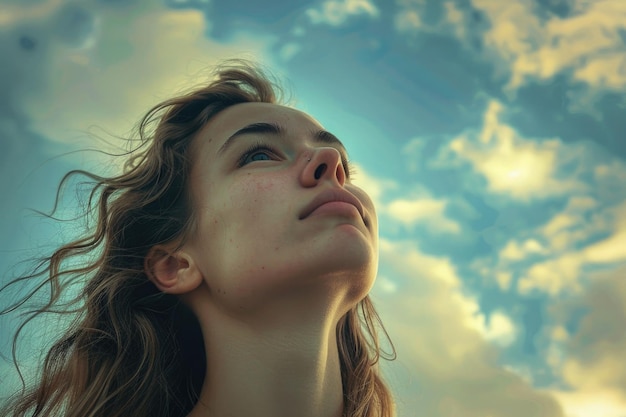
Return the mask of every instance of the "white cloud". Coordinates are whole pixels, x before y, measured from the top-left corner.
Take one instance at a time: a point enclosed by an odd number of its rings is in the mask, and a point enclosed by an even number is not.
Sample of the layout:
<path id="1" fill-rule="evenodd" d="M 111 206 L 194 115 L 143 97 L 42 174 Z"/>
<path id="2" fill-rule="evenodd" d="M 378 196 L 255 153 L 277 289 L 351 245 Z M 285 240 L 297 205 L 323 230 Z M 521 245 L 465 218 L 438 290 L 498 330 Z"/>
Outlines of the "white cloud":
<path id="1" fill-rule="evenodd" d="M 279 55 L 283 62 L 291 60 L 301 49 L 301 45 L 297 43 L 293 42 L 290 42 L 285 44 L 280 48 Z"/>
<path id="2" fill-rule="evenodd" d="M 626 2 L 610 0 L 599 0 L 595 1 L 577 0 L 572 2 L 576 11 L 565 18 L 553 16 L 543 22 L 536 12 L 538 6 L 528 1 L 500 2 L 485 0 L 472 0 L 473 6 L 487 16 L 492 25 L 484 35 L 484 44 L 502 63 L 501 70 L 511 73 L 507 87 L 511 93 L 531 79 L 548 80 L 559 74 L 569 76 L 573 82 L 579 82 L 599 91 L 623 91 L 626 87 L 626 46 L 621 36 L 626 27 Z M 583 107 L 588 111 L 592 110 L 590 105 L 598 92 L 587 91 L 583 97 L 571 96 L 570 110 L 578 110 Z M 448 13 L 450 19 L 456 19 L 455 15 Z"/>
<path id="3" fill-rule="evenodd" d="M 398 184 L 393 180 L 375 177 L 368 173 L 368 171 L 362 166 L 356 163 L 351 162 L 355 169 L 355 174 L 351 181 L 352 183 L 361 188 L 367 193 L 372 200 L 378 212 L 384 209 L 384 204 L 382 200 L 382 196 L 385 191 L 394 190 L 398 188 Z"/>
<path id="4" fill-rule="evenodd" d="M 407 157 L 407 170 L 412 173 L 417 171 L 418 167 L 418 157 L 426 145 L 426 141 L 420 138 L 413 138 L 406 143 L 402 150 L 402 154 Z"/>
<path id="5" fill-rule="evenodd" d="M 626 164 L 603 153 L 596 154 L 594 150 L 581 143 L 568 144 L 556 139 L 544 140 L 531 140 L 521 137 L 515 129 L 503 122 L 503 107 L 499 102 L 491 101 L 485 110 L 483 126 L 477 132 L 467 131 L 452 140 L 432 165 L 437 168 L 446 167 L 464 168 L 459 162 L 467 161 L 484 180 L 486 189 L 493 194 L 526 203 L 553 197 L 567 198 L 565 207 L 558 213 L 547 211 L 543 224 L 518 236 L 512 236 L 504 243 L 493 241 L 499 247 L 496 259 L 475 263 L 475 270 L 487 280 L 495 283 L 504 291 L 509 289 L 517 276 L 516 288 L 523 295 L 537 290 L 554 296 L 566 292 L 581 292 L 586 267 L 609 267 L 613 264 L 626 261 L 626 196 L 623 186 L 626 175 Z M 512 264 L 521 261 L 534 261 L 524 270 L 513 269 Z M 483 188 L 482 183 L 468 182 L 467 187 Z M 466 176 L 469 182 L 473 180 L 471 176 Z"/>
<path id="6" fill-rule="evenodd" d="M 502 290 L 508 290 L 512 276 L 511 262 L 530 260 L 529 255 L 536 255 L 539 259 L 524 270 L 519 271 L 520 277 L 517 283 L 517 290 L 523 295 L 535 290 L 555 296 L 564 292 L 577 293 L 583 290 L 582 279 L 586 277 L 585 267 L 590 266 L 609 268 L 626 260 L 626 199 L 616 204 L 598 208 L 599 203 L 593 197 L 573 195 L 569 200 L 563 211 L 556 213 L 543 224 L 534 230 L 529 231 L 525 240 L 511 239 L 500 249 L 495 269 L 482 265 L 481 275 L 485 277 L 491 276 Z M 599 235 L 607 235 L 603 238 L 595 241 L 590 239 Z"/>
<path id="7" fill-rule="evenodd" d="M 516 338 L 517 329 L 505 311 L 493 311 L 488 325 L 476 299 L 464 293 L 462 282 L 453 263 L 448 258 L 425 255 L 412 242 L 397 242 L 381 239 L 381 263 L 387 270 L 384 276 L 393 276 L 399 290 L 392 294 L 380 293 L 376 301 L 383 314 L 383 319 L 398 352 L 398 360 L 393 363 L 383 363 L 383 369 L 393 383 L 392 388 L 403 401 L 398 404 L 400 415 L 413 415 L 417 408 L 421 414 L 443 417 L 476 417 L 505 415 L 509 417 L 543 416 L 558 417 L 562 414 L 555 400 L 541 390 L 532 388 L 525 379 L 495 363 L 496 350 L 511 343 Z"/>
<path id="8" fill-rule="evenodd" d="M 533 290 L 539 290 L 553 296 L 557 295 L 563 291 L 568 290 L 579 292 L 582 289 L 578 280 L 581 272 L 581 268 L 583 261 L 578 253 L 567 253 L 544 261 L 533 264 L 518 281 L 518 291 L 522 294 L 527 294 Z"/>
<path id="9" fill-rule="evenodd" d="M 397 199 L 390 202 L 384 207 L 384 211 L 388 214 L 395 220 L 408 227 L 418 224 L 423 224 L 430 228 L 434 231 L 455 234 L 461 232 L 461 227 L 459 223 L 448 218 L 445 213 L 447 201 L 428 197 L 414 199 Z"/>
<path id="10" fill-rule="evenodd" d="M 614 159 L 609 162 L 603 162 L 599 164 L 595 167 L 594 174 L 596 181 L 608 181 L 613 180 L 617 181 L 621 183 L 626 182 L 626 165 L 620 160 Z"/>
<path id="11" fill-rule="evenodd" d="M 443 23 L 449 25 L 452 31 L 458 39 L 464 39 L 467 35 L 467 26 L 465 23 L 465 17 L 462 11 L 457 7 L 456 2 L 448 1 L 444 3 L 445 18 Z"/>
<path id="12" fill-rule="evenodd" d="M 445 212 L 448 201 L 427 196 L 420 197 L 413 199 L 394 199 L 390 201 L 383 198 L 385 192 L 394 191 L 399 188 L 398 183 L 392 180 L 373 176 L 361 166 L 353 162 L 356 173 L 352 180 L 353 184 L 363 189 L 371 198 L 376 208 L 378 219 L 385 215 L 385 221 L 379 221 L 381 234 L 388 234 L 396 223 L 404 227 L 411 228 L 417 225 L 423 225 L 433 233 L 444 233 L 457 234 L 461 232 L 462 226 L 456 221 L 448 217 Z M 426 190 L 422 192 L 423 194 L 427 194 Z"/>
<path id="13" fill-rule="evenodd" d="M 594 198 L 590 196 L 578 195 L 574 195 L 570 197 L 566 206 L 561 212 L 557 213 L 539 228 L 539 234 L 549 244 L 547 245 L 554 254 L 568 250 L 573 250 L 579 244 L 594 234 L 608 231 L 611 226 L 606 216 L 597 209 L 598 205 L 598 201 Z"/>
<path id="14" fill-rule="evenodd" d="M 601 241 L 586 247 L 583 251 L 584 258 L 589 262 L 598 263 L 609 263 L 626 261 L 626 228 L 615 232 L 613 235 Z"/>
<path id="15" fill-rule="evenodd" d="M 601 263 L 626 262 L 626 198 L 622 203 L 614 206 L 604 211 L 603 218 L 612 220 L 611 234 L 606 238 L 587 246 L 581 251 L 582 256 L 587 262 L 594 263 Z"/>
<path id="16" fill-rule="evenodd" d="M 527 383 L 531 385 L 533 384 L 533 377 L 532 372 L 528 367 L 524 366 L 517 366 L 505 365 L 504 368 L 505 369 L 519 376 Z"/>
<path id="17" fill-rule="evenodd" d="M 398 13 L 394 20 L 395 30 L 402 35 L 413 35 L 421 33 L 451 34 L 475 54 L 482 54 L 483 58 L 495 64 L 497 78 L 506 80 L 505 90 L 512 98 L 520 87 L 533 80 L 549 80 L 558 75 L 568 77 L 573 83 L 591 87 L 586 89 L 573 89 L 565 93 L 569 112 L 586 112 L 599 120 L 604 116 L 593 106 L 606 91 L 623 92 L 626 88 L 626 44 L 623 40 L 623 34 L 626 27 L 626 2 L 607 0 L 590 1 L 584 0 L 573 0 L 568 3 L 576 10 L 570 16 L 541 18 L 537 11 L 543 6 L 528 0 L 503 1 L 483 0 L 472 0 L 469 7 L 459 7 L 459 2 L 443 1 L 443 13 L 438 21 L 421 19 L 425 12 L 426 1 L 420 0 L 398 0 Z M 475 16 L 477 11 L 488 20 L 488 25 L 476 20 Z M 475 47 L 479 43 L 485 46 L 479 50 Z"/>
<path id="18" fill-rule="evenodd" d="M 487 340 L 501 346 L 506 347 L 515 342 L 517 330 L 511 318 L 507 314 L 502 311 L 495 311 L 490 314 L 487 323 L 487 318 L 483 315 L 478 316 L 481 318 L 476 322 L 476 327 Z"/>
<path id="19" fill-rule="evenodd" d="M 471 7 L 461 9 L 454 1 L 444 1 L 441 21 L 433 22 L 422 19 L 426 3 L 420 0 L 403 0 L 398 2 L 399 10 L 395 18 L 396 31 L 404 35 L 422 32 L 451 34 L 475 53 L 475 33 L 483 38 L 484 57 L 496 64 L 498 77 L 508 79 L 506 90 L 511 94 L 530 80 L 549 80 L 561 73 L 573 81 L 592 88 L 582 92 L 568 92 L 570 111 L 585 111 L 599 117 L 592 106 L 598 96 L 605 91 L 624 91 L 626 87 L 626 45 L 623 39 L 623 32 L 626 28 L 626 2 L 611 0 L 574 0 L 570 2 L 575 11 L 566 17 L 541 18 L 537 12 L 542 5 L 528 0 L 507 1 L 471 0 Z M 476 21 L 469 15 L 477 10 L 489 21 L 488 29 L 481 33 Z"/>
<path id="20" fill-rule="evenodd" d="M 412 32 L 418 30 L 422 28 L 424 24 L 417 10 L 405 10 L 400 12 L 395 16 L 394 23 L 396 30 L 400 32 Z"/>
<path id="21" fill-rule="evenodd" d="M 624 417 L 626 414 L 626 401 L 623 400 L 618 393 L 610 390 L 592 391 L 573 391 L 567 392 L 554 390 L 552 393 L 559 401 L 562 405 L 565 412 L 566 417 Z"/>
<path id="22" fill-rule="evenodd" d="M 376 286 L 374 290 L 375 291 L 379 290 L 385 293 L 395 293 L 397 290 L 397 284 L 392 280 L 385 276 L 378 275 L 376 279 L 376 283 L 375 284 Z"/>
<path id="23" fill-rule="evenodd" d="M 485 112 L 482 130 L 476 135 L 464 134 L 454 139 L 449 145 L 449 150 L 459 159 L 469 161 L 475 170 L 487 180 L 487 187 L 490 192 L 507 196 L 514 199 L 527 201 L 560 195 L 586 189 L 585 185 L 572 177 L 558 178 L 559 166 L 579 157 L 580 151 L 572 145 L 567 146 L 557 139 L 538 141 L 521 138 L 513 128 L 500 120 L 503 107 L 498 101 L 491 101 Z"/>
<path id="24" fill-rule="evenodd" d="M 397 7 L 397 11 L 394 17 L 394 27 L 397 32 L 404 35 L 415 35 L 421 33 L 428 33 L 437 31 L 439 28 L 437 24 L 433 24 L 432 20 L 426 20 L 421 17 L 426 14 L 427 0 L 396 0 Z"/>
<path id="25" fill-rule="evenodd" d="M 553 258 L 541 264 L 534 265 L 529 272 L 525 282 L 521 285 L 525 288 L 544 288 L 551 281 L 550 287 L 554 290 L 565 287 L 564 279 L 573 284 L 581 273 L 580 268 L 590 264 L 610 266 L 612 264 L 626 261 L 626 194 L 623 201 L 600 208 L 596 200 L 590 197 L 580 196 L 572 196 L 564 210 L 556 214 L 543 226 L 539 228 L 539 232 L 548 242 Z M 599 240 L 589 242 L 589 238 L 606 233 L 607 236 Z"/>
<path id="26" fill-rule="evenodd" d="M 528 239 L 521 243 L 515 240 L 510 240 L 500 252 L 499 257 L 504 260 L 511 261 L 516 261 L 526 259 L 529 254 L 539 254 L 545 251 L 542 244 L 535 239 Z"/>
<path id="27" fill-rule="evenodd" d="M 502 291 L 506 291 L 510 288 L 512 281 L 512 273 L 509 271 L 496 271 L 495 274 L 496 281 L 498 285 L 498 286 Z"/>
<path id="28" fill-rule="evenodd" d="M 310 8 L 305 11 L 307 15 L 313 24 L 318 24 L 322 23 L 334 26 L 339 26 L 346 22 L 351 16 L 366 15 L 371 18 L 377 18 L 380 12 L 374 3 L 369 0 L 326 0 L 321 5 L 319 9 L 314 8 Z"/>
<path id="29" fill-rule="evenodd" d="M 45 88 L 39 92 L 23 99 L 23 107 L 32 119 L 35 129 L 47 137 L 59 141 L 68 142 L 86 139 L 83 132 L 90 126 L 98 126 L 115 135 L 124 136 L 150 107 L 160 101 L 209 79 L 206 69 L 226 58 L 245 56 L 271 65 L 268 51 L 273 39 L 241 35 L 228 44 L 219 44 L 206 38 L 206 22 L 201 11 L 193 10 L 173 10 L 154 4 L 120 8 L 103 6 L 94 4 L 89 9 L 100 22 L 96 37 L 90 48 L 72 48 L 55 44 L 46 63 Z M 52 10 L 48 19 L 54 20 L 56 11 Z"/>
<path id="30" fill-rule="evenodd" d="M 584 309 L 588 312 L 571 334 L 563 330 L 554 329 L 552 333 L 552 359 L 551 364 L 554 373 L 560 376 L 572 389 L 566 392 L 554 390 L 554 394 L 562 403 L 569 417 L 605 416 L 620 417 L 626 415 L 626 365 L 623 358 L 626 347 L 626 334 L 623 329 L 626 318 L 626 292 L 625 267 L 593 276 L 589 288 L 574 299 L 554 303 L 550 308 L 549 312 L 553 320 L 562 322 L 571 315 L 573 309 Z"/>

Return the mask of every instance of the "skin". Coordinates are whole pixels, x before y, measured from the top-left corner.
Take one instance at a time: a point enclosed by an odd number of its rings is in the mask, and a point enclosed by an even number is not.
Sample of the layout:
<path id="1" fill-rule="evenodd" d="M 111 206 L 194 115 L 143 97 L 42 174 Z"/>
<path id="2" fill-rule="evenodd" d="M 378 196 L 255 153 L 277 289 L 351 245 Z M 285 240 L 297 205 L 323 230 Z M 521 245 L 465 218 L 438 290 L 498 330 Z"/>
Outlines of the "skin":
<path id="1" fill-rule="evenodd" d="M 178 252 L 162 245 L 154 247 L 147 258 L 146 267 L 152 280 L 162 291 L 179 295 L 198 317 L 202 329 L 207 355 L 207 372 L 199 401 L 189 416 L 196 417 L 283 417 L 340 417 L 343 405 L 340 367 L 335 330 L 340 318 L 367 295 L 374 282 L 378 260 L 378 232 L 376 214 L 371 198 L 348 179 L 341 160 L 342 145 L 317 143 L 310 132 L 324 129 L 318 122 L 303 112 L 287 107 L 264 103 L 245 103 L 230 107 L 216 115 L 194 138 L 191 154 L 194 158 L 190 187 L 198 227 L 196 232 Z M 357 197 L 363 206 L 363 217 L 355 210 L 330 210 L 299 219 L 300 213 L 319 193 L 330 188 L 342 188 Z M 239 136 L 225 154 L 218 155 L 218 150 L 233 133 L 249 124 L 259 122 L 276 123 L 284 127 L 285 135 L 259 134 Z M 256 140 L 269 145 L 275 152 L 259 151 L 249 156 L 242 167 L 237 166 L 238 159 Z M 324 164 L 326 168 L 320 178 L 315 173 Z"/>

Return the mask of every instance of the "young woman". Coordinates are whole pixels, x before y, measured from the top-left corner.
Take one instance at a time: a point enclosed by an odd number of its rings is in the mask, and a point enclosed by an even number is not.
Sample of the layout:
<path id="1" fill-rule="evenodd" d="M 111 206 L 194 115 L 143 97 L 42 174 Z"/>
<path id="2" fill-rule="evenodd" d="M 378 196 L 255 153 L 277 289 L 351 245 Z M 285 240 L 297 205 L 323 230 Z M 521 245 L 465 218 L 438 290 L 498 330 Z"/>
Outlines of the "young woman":
<path id="1" fill-rule="evenodd" d="M 85 282 L 79 301 L 80 313 L 69 331 L 49 350 L 40 380 L 7 404 L 2 415 L 90 417 L 140 416 L 243 417 L 393 417 L 393 400 L 377 369 L 380 353 L 375 324 L 380 321 L 368 296 L 376 275 L 378 258 L 378 229 L 374 205 L 365 192 L 351 183 L 349 163 L 342 143 L 306 113 L 278 104 L 278 86 L 253 65 L 239 61 L 218 68 L 214 82 L 189 94 L 165 101 L 151 109 L 138 125 L 142 145 L 131 153 L 122 175 L 106 178 L 78 170 L 67 175 L 84 174 L 95 181 L 89 206 L 97 210 L 95 227 L 83 238 L 60 247 L 29 279 L 44 278 L 53 292 L 42 312 L 57 310 L 61 291 L 71 283 Z M 86 263 L 79 267 L 67 267 L 77 256 Z"/>

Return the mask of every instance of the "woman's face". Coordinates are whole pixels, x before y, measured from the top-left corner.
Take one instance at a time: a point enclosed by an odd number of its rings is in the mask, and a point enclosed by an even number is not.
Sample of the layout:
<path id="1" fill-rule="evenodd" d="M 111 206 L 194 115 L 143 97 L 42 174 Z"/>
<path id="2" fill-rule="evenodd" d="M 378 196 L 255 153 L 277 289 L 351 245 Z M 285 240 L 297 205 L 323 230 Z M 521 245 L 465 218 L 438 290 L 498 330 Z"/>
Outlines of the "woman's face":
<path id="1" fill-rule="evenodd" d="M 376 276 L 378 257 L 378 234 L 376 213 L 372 201 L 364 191 L 352 184 L 344 167 L 345 151 L 342 144 L 326 133 L 318 122 L 303 112 L 287 107 L 264 103 L 246 103 L 230 107 L 216 115 L 195 137 L 191 152 L 193 167 L 190 186 L 198 225 L 197 232 L 187 246 L 201 272 L 212 298 L 223 307 L 252 311 L 260 303 L 266 304 L 302 291 L 330 290 L 349 303 L 357 303 L 370 289 Z M 349 203 L 321 203 L 336 199 L 354 200 Z"/>

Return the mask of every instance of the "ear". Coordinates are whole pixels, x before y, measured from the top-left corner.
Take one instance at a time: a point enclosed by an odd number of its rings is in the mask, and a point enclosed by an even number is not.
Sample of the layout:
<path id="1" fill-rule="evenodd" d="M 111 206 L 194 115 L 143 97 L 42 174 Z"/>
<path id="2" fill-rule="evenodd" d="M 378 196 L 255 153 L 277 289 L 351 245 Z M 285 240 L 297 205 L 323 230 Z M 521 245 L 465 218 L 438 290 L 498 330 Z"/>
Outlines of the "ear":
<path id="1" fill-rule="evenodd" d="M 181 250 L 174 252 L 162 245 L 156 245 L 150 249 L 144 260 L 144 270 L 148 277 L 162 292 L 172 294 L 181 294 L 186 293 L 195 289 L 204 281 L 201 273 L 191 256 L 187 253 Z"/>

